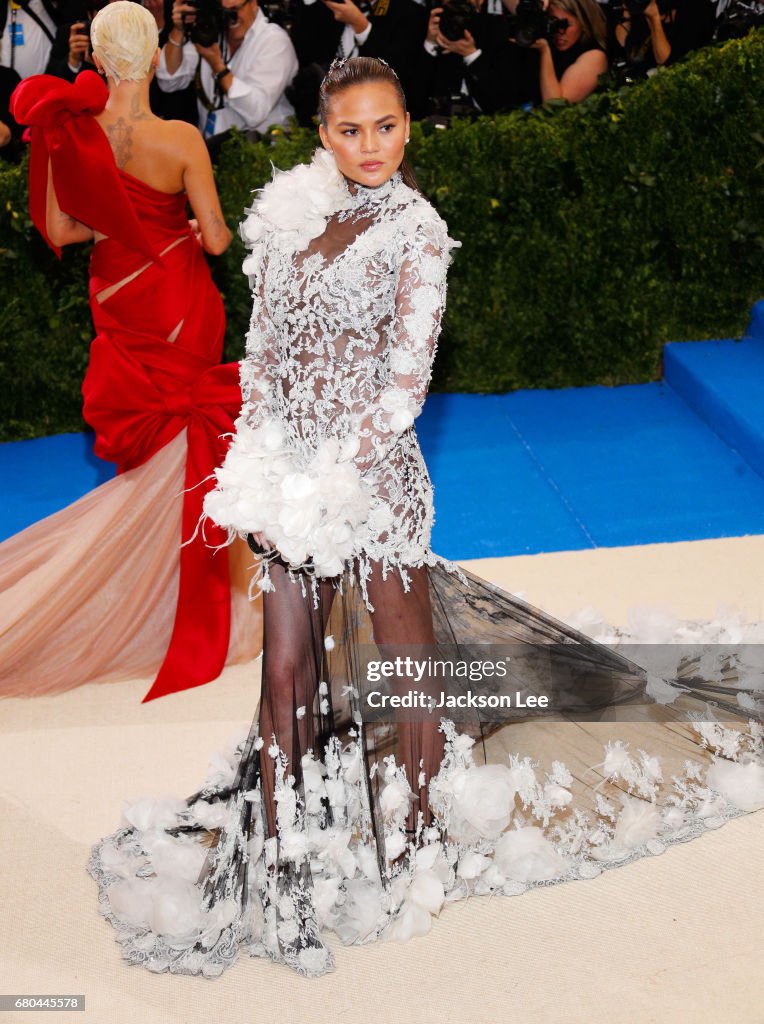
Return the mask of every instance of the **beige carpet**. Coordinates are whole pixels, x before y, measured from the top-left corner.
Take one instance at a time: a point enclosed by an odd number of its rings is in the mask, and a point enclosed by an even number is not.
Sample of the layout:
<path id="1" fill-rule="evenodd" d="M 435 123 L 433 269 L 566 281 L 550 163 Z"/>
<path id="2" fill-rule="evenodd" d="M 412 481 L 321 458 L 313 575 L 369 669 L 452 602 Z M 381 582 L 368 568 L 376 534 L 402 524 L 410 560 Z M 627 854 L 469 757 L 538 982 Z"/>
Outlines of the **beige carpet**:
<path id="1" fill-rule="evenodd" d="M 91 843 L 118 827 L 121 799 L 146 794 L 190 794 L 204 777 L 208 756 L 250 719 L 256 701 L 258 667 L 231 669 L 215 684 L 141 706 L 146 681 L 88 686 L 57 697 L 0 702 L 0 787 L 3 908 L 0 917 L 0 993 L 86 994 L 86 1012 L 65 1017 L 90 1024 L 188 1024 L 393 1022 L 433 1024 L 605 1024 L 764 1023 L 764 855 L 764 812 L 745 816 L 699 839 L 587 881 L 534 890 L 520 897 L 483 897 L 447 907 L 429 935 L 405 945 L 383 944 L 347 949 L 331 939 L 338 970 L 318 980 L 304 980 L 283 967 L 244 956 L 219 980 L 158 975 L 124 965 L 112 929 L 96 912 L 96 888 L 84 869 Z M 624 623 L 630 604 L 662 604 L 685 616 L 712 616 L 718 604 L 736 605 L 751 619 L 764 618 L 762 579 L 764 536 L 555 554 L 466 563 L 469 568 L 561 617 L 590 604 L 615 623 Z M 62 1019 L 43 1012 L 9 1012 L 1 1020 L 32 1024 Z"/>

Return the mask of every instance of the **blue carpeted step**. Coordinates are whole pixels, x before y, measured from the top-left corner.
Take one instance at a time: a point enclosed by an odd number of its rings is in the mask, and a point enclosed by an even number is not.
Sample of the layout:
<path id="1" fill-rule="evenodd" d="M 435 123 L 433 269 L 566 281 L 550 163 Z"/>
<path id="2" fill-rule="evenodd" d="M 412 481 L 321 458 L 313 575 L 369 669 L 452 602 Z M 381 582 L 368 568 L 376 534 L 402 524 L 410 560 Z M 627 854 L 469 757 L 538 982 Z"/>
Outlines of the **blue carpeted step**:
<path id="1" fill-rule="evenodd" d="M 750 334 L 743 339 L 667 344 L 664 348 L 664 380 L 729 446 L 737 451 L 758 474 L 764 475 L 764 311 L 755 307 L 751 328 L 762 331 L 761 338 Z"/>
<path id="2" fill-rule="evenodd" d="M 764 300 L 761 300 L 754 304 L 751 310 L 751 319 L 746 333 L 746 337 L 764 343 Z"/>

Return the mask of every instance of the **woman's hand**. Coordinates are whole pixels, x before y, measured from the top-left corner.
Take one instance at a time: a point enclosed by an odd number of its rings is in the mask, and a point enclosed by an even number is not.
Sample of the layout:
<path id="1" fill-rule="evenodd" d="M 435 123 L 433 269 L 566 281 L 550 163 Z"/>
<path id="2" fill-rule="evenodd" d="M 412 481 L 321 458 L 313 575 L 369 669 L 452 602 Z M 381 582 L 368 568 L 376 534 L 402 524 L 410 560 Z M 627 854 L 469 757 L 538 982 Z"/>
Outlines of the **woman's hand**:
<path id="1" fill-rule="evenodd" d="M 268 541 L 263 533 L 259 532 L 251 535 L 256 544 L 262 549 L 267 552 L 275 549 L 269 540 Z"/>
<path id="2" fill-rule="evenodd" d="M 189 25 L 194 23 L 196 16 L 196 8 L 180 0 L 175 0 L 172 10 L 172 21 L 173 29 L 178 30 L 184 36 L 185 25 Z"/>

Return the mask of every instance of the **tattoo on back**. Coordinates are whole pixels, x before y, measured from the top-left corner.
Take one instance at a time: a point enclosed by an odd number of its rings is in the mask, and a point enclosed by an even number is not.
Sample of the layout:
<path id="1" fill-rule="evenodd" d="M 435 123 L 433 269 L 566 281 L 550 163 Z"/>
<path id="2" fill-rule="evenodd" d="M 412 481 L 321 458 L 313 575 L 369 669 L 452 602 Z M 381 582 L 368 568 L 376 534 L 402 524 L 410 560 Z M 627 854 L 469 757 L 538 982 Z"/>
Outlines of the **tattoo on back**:
<path id="1" fill-rule="evenodd" d="M 111 125 L 107 126 L 106 130 L 114 155 L 117 166 L 122 170 L 132 155 L 132 126 L 121 116 Z"/>

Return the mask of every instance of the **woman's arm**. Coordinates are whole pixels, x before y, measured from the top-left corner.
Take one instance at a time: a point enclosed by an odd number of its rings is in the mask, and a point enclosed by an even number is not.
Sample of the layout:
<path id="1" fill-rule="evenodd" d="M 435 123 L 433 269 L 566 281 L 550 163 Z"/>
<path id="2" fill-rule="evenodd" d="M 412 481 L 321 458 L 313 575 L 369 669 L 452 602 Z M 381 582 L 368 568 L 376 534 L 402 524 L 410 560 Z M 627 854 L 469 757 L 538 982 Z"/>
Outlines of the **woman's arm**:
<path id="1" fill-rule="evenodd" d="M 203 248 L 212 255 L 218 255 L 224 252 L 230 244 L 232 236 L 231 232 L 225 223 L 213 175 L 211 162 L 208 151 L 201 135 L 193 126 L 178 122 L 173 126 L 180 136 L 179 148 L 188 155 L 183 174 L 183 184 L 200 231 Z"/>
<path id="2" fill-rule="evenodd" d="M 451 261 L 450 248 L 455 244 L 448 238 L 444 223 L 439 220 L 418 225 L 413 237 L 405 242 L 396 295 L 394 320 L 392 325 L 388 384 L 380 393 L 374 405 L 365 413 L 357 427 L 358 449 L 353 460 L 363 476 L 384 457 L 421 412 L 427 394 L 446 298 L 448 267 Z"/>
<path id="3" fill-rule="evenodd" d="M 644 15 L 648 23 L 650 30 L 651 43 L 656 64 L 660 66 L 665 65 L 670 59 L 672 52 L 672 48 L 665 31 L 661 14 L 657 4 L 654 0 L 646 8 Z"/>
<path id="4" fill-rule="evenodd" d="M 598 49 L 585 52 L 563 73 L 561 80 L 557 78 L 550 46 L 546 40 L 540 40 L 534 45 L 540 52 L 540 87 L 543 102 L 554 99 L 564 99 L 571 103 L 579 102 L 587 97 L 596 88 L 599 76 L 605 73 L 608 67 L 606 54 Z"/>
<path id="5" fill-rule="evenodd" d="M 95 236 L 92 229 L 63 212 L 59 206 L 53 181 L 51 162 L 49 158 L 48 165 L 47 192 L 46 201 L 46 229 L 48 237 L 53 245 L 58 246 L 89 241 Z"/>

